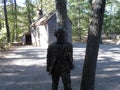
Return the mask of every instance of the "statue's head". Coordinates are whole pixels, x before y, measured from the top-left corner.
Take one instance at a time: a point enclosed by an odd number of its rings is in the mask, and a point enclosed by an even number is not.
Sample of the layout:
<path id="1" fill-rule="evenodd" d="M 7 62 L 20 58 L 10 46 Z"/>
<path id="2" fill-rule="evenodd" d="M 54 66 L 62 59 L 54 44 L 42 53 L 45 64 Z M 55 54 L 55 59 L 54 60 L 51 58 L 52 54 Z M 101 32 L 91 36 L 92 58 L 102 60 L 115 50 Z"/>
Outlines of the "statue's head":
<path id="1" fill-rule="evenodd" d="M 61 28 L 57 30 L 56 30 L 54 34 L 56 36 L 57 40 L 57 42 L 60 42 L 61 43 L 65 41 L 65 31 Z"/>

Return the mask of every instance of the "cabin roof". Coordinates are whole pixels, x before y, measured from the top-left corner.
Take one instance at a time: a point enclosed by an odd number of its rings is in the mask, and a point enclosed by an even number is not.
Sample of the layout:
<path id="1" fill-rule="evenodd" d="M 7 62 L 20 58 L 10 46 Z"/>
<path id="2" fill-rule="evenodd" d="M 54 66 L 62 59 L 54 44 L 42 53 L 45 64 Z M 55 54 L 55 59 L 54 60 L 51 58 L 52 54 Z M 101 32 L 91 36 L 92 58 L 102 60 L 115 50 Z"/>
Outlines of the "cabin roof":
<path id="1" fill-rule="evenodd" d="M 31 24 L 31 26 L 35 27 L 33 26 L 43 25 L 47 23 L 56 13 L 55 11 L 50 13 L 49 14 L 44 16 L 38 20 L 37 20 Z M 72 25 L 72 22 L 69 18 L 68 16 L 68 18 L 69 20 Z"/>
<path id="2" fill-rule="evenodd" d="M 55 15 L 55 12 L 53 12 L 49 14 L 45 16 L 44 16 L 38 20 L 37 20 L 34 22 L 33 22 L 31 26 L 36 26 L 46 24 L 49 19 L 52 18 L 53 15 Z"/>

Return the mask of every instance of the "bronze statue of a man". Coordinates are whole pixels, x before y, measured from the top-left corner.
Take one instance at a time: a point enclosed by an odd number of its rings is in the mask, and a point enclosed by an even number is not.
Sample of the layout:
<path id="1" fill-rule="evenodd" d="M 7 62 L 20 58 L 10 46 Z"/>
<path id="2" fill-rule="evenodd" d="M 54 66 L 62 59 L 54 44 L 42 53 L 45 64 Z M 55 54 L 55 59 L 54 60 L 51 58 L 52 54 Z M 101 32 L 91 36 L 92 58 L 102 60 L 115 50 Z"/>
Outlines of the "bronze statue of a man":
<path id="1" fill-rule="evenodd" d="M 50 75 L 51 73 L 52 81 L 52 90 L 58 90 L 59 78 L 61 77 L 64 87 L 64 90 L 73 90 L 71 89 L 71 85 L 70 72 L 72 68 L 73 70 L 73 49 L 72 44 L 66 41 L 65 38 L 65 31 L 63 29 L 59 29 L 54 32 L 56 33 L 54 33 L 57 39 L 57 42 L 55 42 L 50 45 L 49 46 L 47 52 L 47 73 L 48 71 Z"/>

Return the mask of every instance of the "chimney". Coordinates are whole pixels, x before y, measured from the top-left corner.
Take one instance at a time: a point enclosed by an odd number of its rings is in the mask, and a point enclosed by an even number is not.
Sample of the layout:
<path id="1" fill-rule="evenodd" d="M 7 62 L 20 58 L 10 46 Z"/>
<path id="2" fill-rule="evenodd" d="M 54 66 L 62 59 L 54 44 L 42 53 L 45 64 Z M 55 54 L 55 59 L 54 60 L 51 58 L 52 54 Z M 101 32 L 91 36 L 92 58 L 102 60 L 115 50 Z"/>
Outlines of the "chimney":
<path id="1" fill-rule="evenodd" d="M 38 19 L 42 18 L 43 16 L 43 12 L 40 8 L 38 11 Z"/>

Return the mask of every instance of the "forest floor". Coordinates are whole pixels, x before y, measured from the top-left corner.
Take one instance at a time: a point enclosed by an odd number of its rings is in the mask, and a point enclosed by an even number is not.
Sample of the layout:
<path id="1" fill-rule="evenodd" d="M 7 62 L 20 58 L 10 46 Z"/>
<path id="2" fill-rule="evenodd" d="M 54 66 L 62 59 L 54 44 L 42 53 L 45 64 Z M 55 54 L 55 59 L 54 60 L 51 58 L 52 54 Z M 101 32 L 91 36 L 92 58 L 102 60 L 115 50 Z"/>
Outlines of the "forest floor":
<path id="1" fill-rule="evenodd" d="M 16 47 L 12 47 L 9 51 L 0 52 L 0 90 L 51 90 L 51 78 L 46 71 L 46 48 L 30 46 L 20 46 Z M 120 88 L 120 46 L 113 45 L 112 43 L 111 45 L 105 44 L 101 44 L 100 46 L 97 64 L 96 75 L 95 90 L 119 90 Z M 73 50 L 74 66 L 75 66 L 71 73 L 72 89 L 75 90 L 80 90 L 80 85 L 82 70 L 83 65 L 84 61 L 85 51 L 86 44 L 82 43 L 74 43 L 73 46 L 74 47 Z M 63 90 L 63 86 L 60 79 L 59 90 Z"/>

